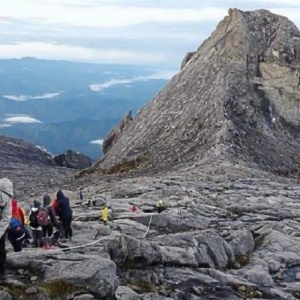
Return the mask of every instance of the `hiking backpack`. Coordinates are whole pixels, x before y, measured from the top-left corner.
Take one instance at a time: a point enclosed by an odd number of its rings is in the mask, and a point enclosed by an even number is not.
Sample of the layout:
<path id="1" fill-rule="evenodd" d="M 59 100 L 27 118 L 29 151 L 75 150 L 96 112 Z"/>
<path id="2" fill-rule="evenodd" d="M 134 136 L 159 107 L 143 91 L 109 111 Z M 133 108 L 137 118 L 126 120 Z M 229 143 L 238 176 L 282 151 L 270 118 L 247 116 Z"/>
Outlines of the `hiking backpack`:
<path id="1" fill-rule="evenodd" d="M 40 208 L 39 208 L 37 217 L 37 221 L 40 227 L 41 226 L 47 226 L 51 223 L 49 214 L 48 209 L 49 208 L 42 207 Z"/>
<path id="2" fill-rule="evenodd" d="M 11 219 L 8 226 L 8 230 L 9 232 L 14 233 L 18 232 L 23 233 L 23 224 L 16 218 L 11 218 Z"/>
<path id="3" fill-rule="evenodd" d="M 38 217 L 39 209 L 35 210 L 37 211 L 31 211 L 31 213 L 29 217 L 30 226 L 34 228 L 36 228 L 40 226 L 38 221 Z"/>

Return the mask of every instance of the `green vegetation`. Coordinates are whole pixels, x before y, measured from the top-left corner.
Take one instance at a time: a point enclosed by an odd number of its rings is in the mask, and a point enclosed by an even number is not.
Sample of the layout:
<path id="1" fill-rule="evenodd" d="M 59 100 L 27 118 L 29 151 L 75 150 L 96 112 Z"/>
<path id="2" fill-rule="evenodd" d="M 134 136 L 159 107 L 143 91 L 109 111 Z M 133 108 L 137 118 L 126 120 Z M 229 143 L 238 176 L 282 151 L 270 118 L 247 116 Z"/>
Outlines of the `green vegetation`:
<path id="1" fill-rule="evenodd" d="M 260 298 L 267 299 L 271 299 L 271 297 L 267 294 L 262 291 L 259 291 L 256 287 L 241 285 L 233 285 L 232 288 L 238 293 L 247 299 Z"/>
<path id="2" fill-rule="evenodd" d="M 149 159 L 149 155 L 145 154 L 140 156 L 137 159 L 129 161 L 125 161 L 125 160 L 121 162 L 116 164 L 110 168 L 108 169 L 103 169 L 100 171 L 104 174 L 126 173 L 134 170 L 142 164 L 148 161 Z"/>
<path id="3" fill-rule="evenodd" d="M 48 293 L 51 297 L 53 299 L 57 300 L 61 300 L 65 299 L 68 294 L 71 294 L 80 289 L 79 287 L 72 284 L 66 281 L 61 279 L 58 279 L 53 281 L 44 283 L 39 286 L 39 290 Z"/>

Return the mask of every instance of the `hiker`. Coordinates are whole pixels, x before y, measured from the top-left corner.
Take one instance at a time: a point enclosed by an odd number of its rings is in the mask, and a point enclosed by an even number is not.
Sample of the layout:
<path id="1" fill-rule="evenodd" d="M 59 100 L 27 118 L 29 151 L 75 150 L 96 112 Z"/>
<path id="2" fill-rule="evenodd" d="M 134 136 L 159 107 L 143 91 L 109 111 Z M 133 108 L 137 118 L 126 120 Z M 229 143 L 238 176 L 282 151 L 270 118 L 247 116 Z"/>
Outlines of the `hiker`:
<path id="1" fill-rule="evenodd" d="M 72 229 L 71 225 L 72 221 L 72 210 L 70 206 L 70 202 L 68 197 L 66 197 L 60 189 L 57 193 L 57 197 L 59 205 L 59 213 L 63 227 L 64 231 L 64 238 L 60 240 L 62 241 L 60 242 L 68 242 L 66 241 L 72 242 Z"/>
<path id="2" fill-rule="evenodd" d="M 81 187 L 79 191 L 79 195 L 81 202 L 82 203 L 84 199 L 83 192 L 83 188 Z"/>
<path id="3" fill-rule="evenodd" d="M 33 246 L 37 248 L 40 247 L 44 246 L 43 245 L 42 237 L 43 237 L 42 231 L 42 227 L 39 225 L 37 217 L 38 217 L 39 208 L 41 207 L 41 203 L 38 201 L 34 201 L 33 204 L 33 206 L 30 211 L 29 216 L 29 222 L 32 234 L 33 240 Z"/>
<path id="4" fill-rule="evenodd" d="M 137 208 L 134 203 L 130 208 L 130 210 L 134 215 L 136 213 L 137 209 Z M 131 220 L 135 220 L 135 217 L 130 217 Z"/>
<path id="5" fill-rule="evenodd" d="M 18 204 L 16 199 L 12 199 L 11 202 L 11 218 L 9 224 L 7 228 L 8 239 L 12 245 L 14 250 L 14 252 L 21 252 L 23 247 L 23 242 L 31 237 L 28 231 L 25 227 L 24 225 L 25 221 L 25 216 L 23 212 L 23 211 Z"/>
<path id="6" fill-rule="evenodd" d="M 23 225 L 25 222 L 25 216 L 24 212 L 18 204 L 17 200 L 16 199 L 12 199 L 11 202 L 12 213 L 11 218 L 17 218 Z"/>
<path id="7" fill-rule="evenodd" d="M 29 225 L 30 223 L 27 217 L 26 218 L 26 213 L 24 208 L 20 207 L 21 210 L 24 216 L 24 221 L 23 225 L 29 234 L 30 237 L 32 237 L 31 229 Z M 29 238 L 26 238 L 23 243 L 23 247 L 29 247 L 30 243 Z"/>
<path id="8" fill-rule="evenodd" d="M 130 208 L 130 210 L 132 213 L 136 213 L 137 209 L 137 208 L 134 203 Z"/>
<path id="9" fill-rule="evenodd" d="M 0 179 L 0 279 L 5 281 L 6 277 L 6 257 L 5 242 L 6 230 L 8 226 L 10 218 L 11 218 L 11 200 L 13 196 L 13 186 L 12 182 L 8 179 L 7 178 L 4 178 Z"/>
<path id="10" fill-rule="evenodd" d="M 159 213 L 160 213 L 165 209 L 164 206 L 163 201 L 162 200 L 158 200 L 156 204 L 156 208 L 158 212 Z"/>
<path id="11" fill-rule="evenodd" d="M 101 211 L 102 217 L 102 219 L 105 226 L 108 220 L 108 209 L 106 203 L 102 209 L 102 213 Z"/>
<path id="12" fill-rule="evenodd" d="M 60 215 L 59 203 L 58 199 L 55 199 L 52 203 L 52 207 L 55 213 L 55 215 L 58 221 L 59 225 L 57 229 L 53 234 L 53 244 L 55 244 L 57 243 L 59 239 L 63 239 L 64 237 L 64 231 L 63 226 Z"/>
<path id="13" fill-rule="evenodd" d="M 57 219 L 56 219 L 54 211 L 51 205 L 51 200 L 50 196 L 46 194 L 43 198 L 43 206 L 39 208 L 38 217 L 38 224 L 42 227 L 43 241 L 43 248 L 46 249 L 52 249 L 53 247 L 52 242 L 53 226 L 57 227 L 57 229 L 59 225 Z"/>

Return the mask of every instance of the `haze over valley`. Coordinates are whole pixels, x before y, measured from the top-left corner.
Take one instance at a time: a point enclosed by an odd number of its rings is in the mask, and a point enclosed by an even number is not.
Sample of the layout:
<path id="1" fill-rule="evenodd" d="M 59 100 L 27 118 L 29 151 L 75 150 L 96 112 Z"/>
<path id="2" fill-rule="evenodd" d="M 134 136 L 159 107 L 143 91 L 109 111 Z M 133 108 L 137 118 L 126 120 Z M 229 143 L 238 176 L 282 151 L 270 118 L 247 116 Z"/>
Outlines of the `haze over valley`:
<path id="1" fill-rule="evenodd" d="M 64 61 L 42 60 L 31 58 L 0 60 L 0 88 L 1 92 L 0 101 L 0 134 L 22 139 L 45 148 L 54 155 L 65 152 L 69 148 L 96 159 L 102 155 L 101 146 L 102 140 L 105 136 L 128 110 L 132 110 L 134 114 L 162 88 L 175 72 L 171 70 L 150 69 L 144 66 L 82 63 Z"/>

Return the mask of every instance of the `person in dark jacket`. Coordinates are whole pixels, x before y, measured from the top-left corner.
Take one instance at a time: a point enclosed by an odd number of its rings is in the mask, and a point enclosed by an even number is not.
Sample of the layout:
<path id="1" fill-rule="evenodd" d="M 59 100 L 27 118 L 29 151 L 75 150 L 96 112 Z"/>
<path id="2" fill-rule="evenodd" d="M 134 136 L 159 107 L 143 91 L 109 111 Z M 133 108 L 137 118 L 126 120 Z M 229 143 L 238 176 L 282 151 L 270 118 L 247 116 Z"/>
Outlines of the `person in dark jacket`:
<path id="1" fill-rule="evenodd" d="M 41 207 L 41 203 L 38 201 L 34 200 L 33 205 L 33 206 L 30 211 L 29 216 L 29 222 L 32 234 L 33 239 L 33 243 L 34 247 L 38 248 L 43 246 L 43 237 L 42 228 L 38 223 L 37 217 L 39 208 Z"/>
<path id="2" fill-rule="evenodd" d="M 25 230 L 24 226 L 20 221 L 20 220 L 16 218 L 12 218 L 7 229 L 8 239 L 13 247 L 15 253 L 16 252 L 21 252 L 23 247 L 23 244 L 24 240 L 31 238 L 27 230 Z"/>
<path id="3" fill-rule="evenodd" d="M 72 221 L 72 210 L 70 206 L 70 202 L 68 197 L 66 197 L 60 189 L 57 193 L 57 197 L 59 204 L 59 213 L 62 224 L 64 229 L 65 239 L 62 239 L 61 242 L 65 242 L 68 240 L 70 243 L 72 240 L 72 229 L 71 225 Z"/>
<path id="4" fill-rule="evenodd" d="M 47 225 L 42 226 L 43 238 L 43 248 L 47 249 L 51 249 L 53 248 L 52 241 L 53 227 L 54 225 L 57 229 L 59 226 L 58 222 L 55 216 L 55 213 L 51 205 L 51 200 L 50 196 L 46 194 L 43 198 L 43 207 L 46 208 L 47 208 L 49 220 L 49 224 Z"/>

